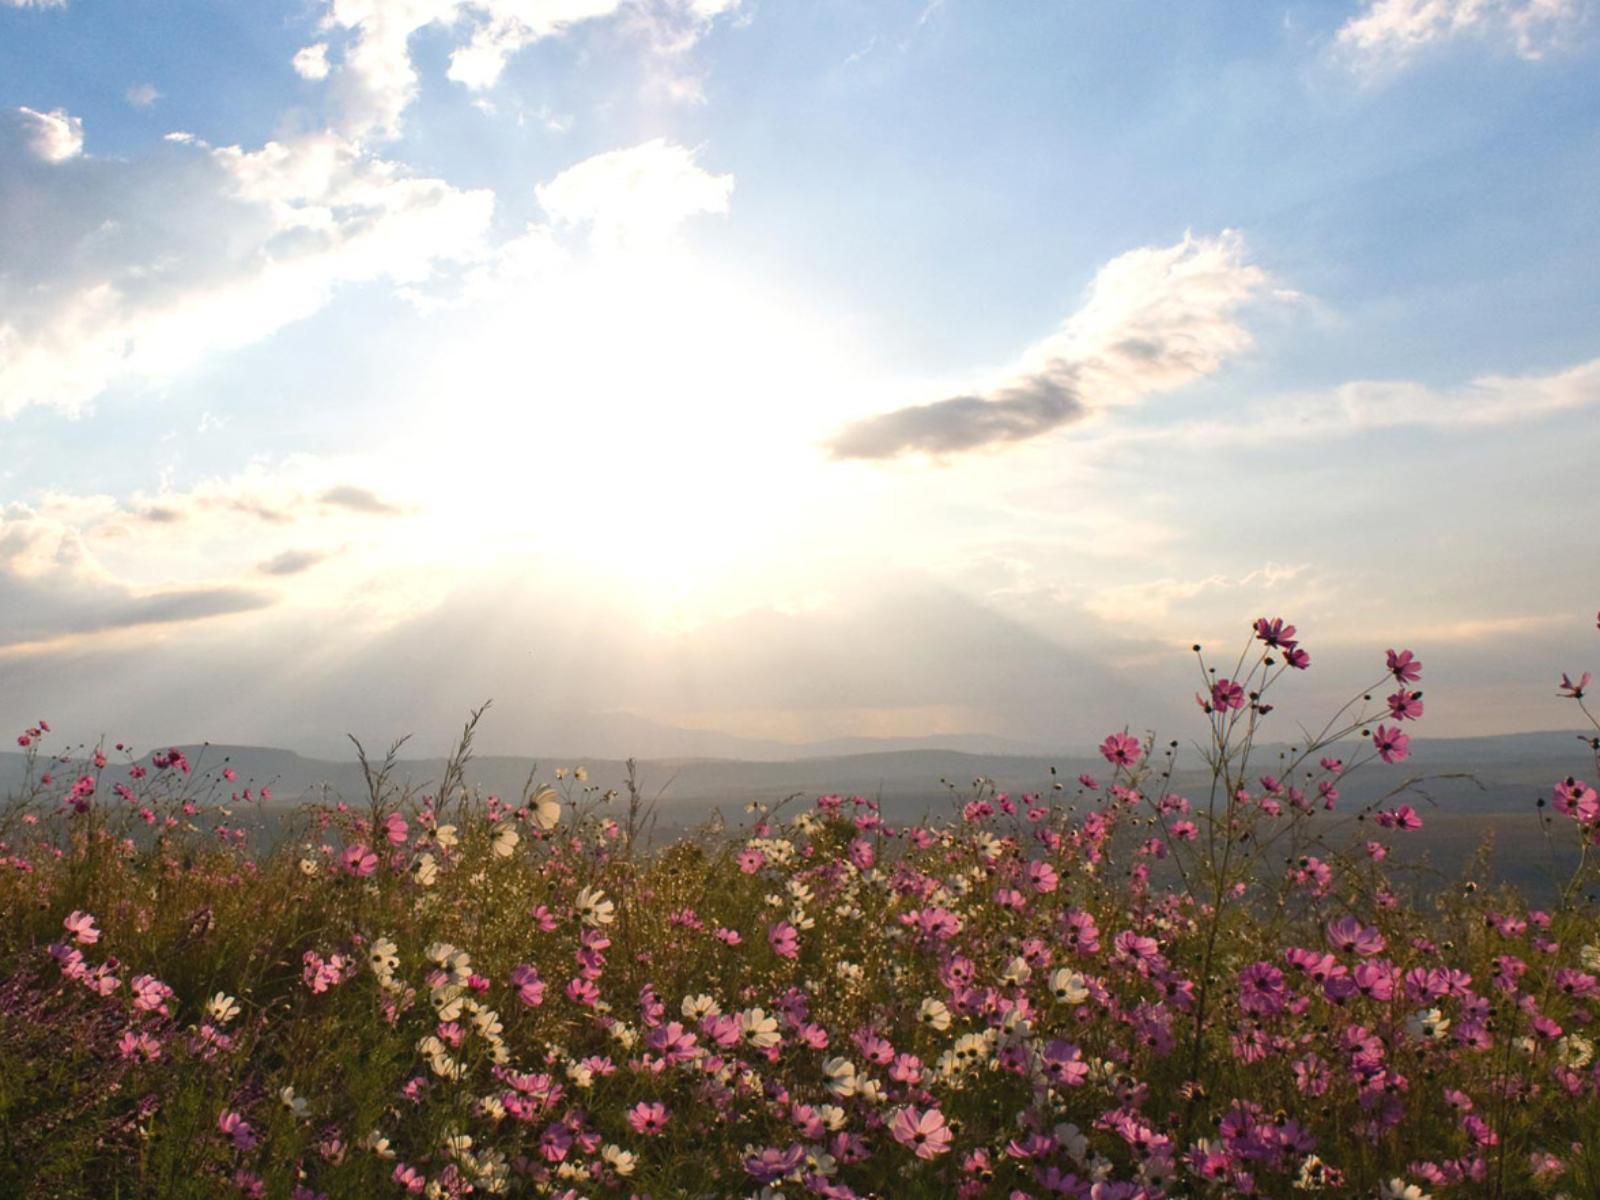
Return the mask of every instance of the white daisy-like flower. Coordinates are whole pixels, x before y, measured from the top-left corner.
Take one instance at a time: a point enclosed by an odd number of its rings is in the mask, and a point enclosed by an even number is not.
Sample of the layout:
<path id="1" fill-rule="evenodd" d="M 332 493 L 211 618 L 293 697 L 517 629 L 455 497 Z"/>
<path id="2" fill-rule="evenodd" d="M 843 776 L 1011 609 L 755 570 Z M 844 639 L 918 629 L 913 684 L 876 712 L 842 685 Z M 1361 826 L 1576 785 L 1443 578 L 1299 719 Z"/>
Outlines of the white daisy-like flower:
<path id="1" fill-rule="evenodd" d="M 508 824 L 503 824 L 494 835 L 492 843 L 492 853 L 499 858 L 508 858 L 513 855 L 520 838 L 515 828 Z"/>
<path id="2" fill-rule="evenodd" d="M 1062 968 L 1055 971 L 1049 978 L 1049 989 L 1053 997 L 1059 1002 L 1071 1005 L 1079 1005 L 1090 997 L 1086 979 L 1081 973 L 1066 968 Z"/>
<path id="3" fill-rule="evenodd" d="M 548 832 L 559 824 L 561 817 L 561 802 L 558 793 L 547 785 L 543 785 L 529 798 L 529 805 L 534 823 L 541 829 Z"/>
<path id="4" fill-rule="evenodd" d="M 951 1024 L 951 1015 L 947 1005 L 935 998 L 926 998 L 920 1004 L 917 1016 L 918 1022 L 940 1032 L 948 1030 Z"/>
<path id="5" fill-rule="evenodd" d="M 745 1043 L 757 1049 L 766 1049 L 776 1045 L 782 1040 L 777 1032 L 778 1022 L 774 1017 L 768 1016 L 762 1008 L 758 1007 L 739 1013 L 741 1036 Z"/>
<path id="6" fill-rule="evenodd" d="M 721 1010 L 717 1003 L 711 996 L 704 994 L 684 996 L 679 1010 L 685 1018 L 696 1022 L 708 1016 L 713 1017 L 720 1015 Z"/>
<path id="7" fill-rule="evenodd" d="M 241 1010 L 236 1000 L 225 992 L 218 991 L 206 1004 L 205 1011 L 208 1017 L 220 1025 L 226 1025 L 239 1015 Z"/>
<path id="8" fill-rule="evenodd" d="M 585 924 L 594 927 L 611 924 L 614 920 L 615 905 L 601 890 L 589 887 L 582 888 L 573 902 L 579 919 Z"/>
<path id="9" fill-rule="evenodd" d="M 637 1157 L 634 1153 L 621 1148 L 615 1144 L 606 1144 L 601 1151 L 601 1159 L 618 1175 L 624 1177 L 631 1175 L 637 1163 Z"/>
<path id="10" fill-rule="evenodd" d="M 309 1107 L 306 1101 L 296 1094 L 293 1086 L 284 1086 L 278 1093 L 280 1101 L 296 1118 L 305 1119 L 309 1114 Z"/>
<path id="11" fill-rule="evenodd" d="M 825 1079 L 825 1085 L 830 1094 L 837 1098 L 848 1098 L 856 1093 L 858 1084 L 855 1065 L 849 1060 L 843 1057 L 832 1057 L 822 1062 L 822 1069 Z"/>

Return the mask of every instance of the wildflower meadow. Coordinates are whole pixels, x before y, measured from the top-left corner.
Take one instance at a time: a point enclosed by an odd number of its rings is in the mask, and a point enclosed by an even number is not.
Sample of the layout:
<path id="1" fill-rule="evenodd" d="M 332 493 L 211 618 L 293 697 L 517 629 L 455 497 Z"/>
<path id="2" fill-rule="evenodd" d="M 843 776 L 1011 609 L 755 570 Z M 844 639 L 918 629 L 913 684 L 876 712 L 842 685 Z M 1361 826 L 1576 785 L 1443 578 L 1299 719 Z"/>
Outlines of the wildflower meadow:
<path id="1" fill-rule="evenodd" d="M 1373 681 L 1310 735 L 1277 713 L 1313 662 L 1291 624 L 1263 618 L 1220 666 L 1197 646 L 1196 726 L 1161 736 L 1132 726 L 1105 734 L 1102 770 L 1009 795 L 980 780 L 948 812 L 892 827 L 870 797 L 817 795 L 750 812 L 747 826 L 648 843 L 650 804 L 637 788 L 604 792 L 570 767 L 504 798 L 470 786 L 474 715 L 441 777 L 423 791 L 397 781 L 396 754 L 362 759 L 368 794 L 303 804 L 270 845 L 234 816 L 263 798 L 226 766 L 106 744 L 67 747 L 43 719 L 17 736 L 29 770 L 0 823 L 0 1197 L 344 1199 L 383 1197 L 825 1197 L 1177 1200 L 1181 1197 L 1590 1198 L 1600 1195 L 1600 936 L 1591 848 L 1600 844 L 1600 729 L 1585 702 L 1590 673 L 1559 684 L 1596 733 L 1550 769 L 1548 798 L 1530 818 L 1581 855 L 1555 902 L 1538 909 L 1475 866 L 1445 886 L 1407 887 L 1386 859 L 1397 842 L 1429 837 L 1400 767 L 1425 720 L 1424 665 L 1410 649 L 1373 649 Z M 1385 799 L 1357 807 L 1340 798 L 1354 774 L 1392 773 Z M 1187 796 L 1169 788 L 1177 765 L 1205 762 L 1211 785 Z"/>

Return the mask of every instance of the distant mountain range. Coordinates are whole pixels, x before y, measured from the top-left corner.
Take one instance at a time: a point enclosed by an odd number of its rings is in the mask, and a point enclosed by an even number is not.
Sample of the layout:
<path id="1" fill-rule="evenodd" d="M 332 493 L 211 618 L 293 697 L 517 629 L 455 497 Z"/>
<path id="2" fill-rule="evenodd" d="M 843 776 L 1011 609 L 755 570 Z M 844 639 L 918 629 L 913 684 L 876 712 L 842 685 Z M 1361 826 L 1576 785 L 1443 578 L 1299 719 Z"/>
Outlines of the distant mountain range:
<path id="1" fill-rule="evenodd" d="M 1008 792 L 1049 792 L 1054 782 L 1071 792 L 1080 773 L 1109 777 L 1107 765 L 1097 754 L 1050 754 L 984 735 L 903 739 L 853 738 L 803 745 L 750 741 L 709 734 L 676 746 L 673 753 L 637 756 L 639 774 L 646 796 L 660 798 L 663 816 L 691 822 L 719 808 L 729 813 L 751 800 L 771 802 L 793 794 L 809 797 L 832 792 L 878 796 L 888 811 L 902 814 L 939 808 L 981 778 Z M 1421 775 L 1435 777 L 1417 785 L 1445 813 L 1530 812 L 1536 799 L 1567 774 L 1592 774 L 1594 760 L 1582 735 L 1575 732 L 1542 732 L 1477 738 L 1413 739 L 1411 758 L 1403 764 L 1366 769 L 1344 785 L 1345 805 L 1360 804 Z M 351 751 L 343 759 L 306 757 L 294 751 L 270 747 L 209 745 L 182 748 L 197 768 L 231 767 L 239 778 L 227 790 L 271 786 L 274 807 L 324 795 L 357 802 L 366 796 L 362 773 Z M 467 782 L 485 792 L 515 799 L 530 774 L 553 782 L 555 769 L 585 766 L 590 786 L 622 791 L 626 770 L 621 757 L 485 755 L 471 760 Z M 427 793 L 443 775 L 444 759 L 425 757 L 400 760 L 393 779 Z M 1172 788 L 1196 796 L 1207 780 L 1198 752 L 1183 746 Z M 0 792 L 10 792 L 23 781 L 23 755 L 0 753 Z M 1278 749 L 1258 746 L 1253 768 L 1258 775 L 1276 769 Z M 125 766 L 108 768 L 106 786 L 126 777 Z M 745 756 L 709 753 L 731 743 L 748 752 Z"/>

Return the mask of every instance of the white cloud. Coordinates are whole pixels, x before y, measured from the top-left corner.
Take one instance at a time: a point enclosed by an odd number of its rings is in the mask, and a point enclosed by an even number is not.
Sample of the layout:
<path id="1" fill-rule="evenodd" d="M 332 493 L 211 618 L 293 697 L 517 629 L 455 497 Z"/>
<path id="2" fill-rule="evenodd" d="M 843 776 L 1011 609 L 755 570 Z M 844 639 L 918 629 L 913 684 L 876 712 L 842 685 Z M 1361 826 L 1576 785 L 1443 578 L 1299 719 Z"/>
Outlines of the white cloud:
<path id="1" fill-rule="evenodd" d="M 15 8 L 66 8 L 66 0 L 0 0 L 0 2 Z"/>
<path id="2" fill-rule="evenodd" d="M 510 56 L 535 41 L 560 34 L 573 25 L 617 12 L 622 0 L 329 0 L 322 28 L 350 31 L 336 69 L 327 62 L 325 45 L 320 55 L 312 45 L 295 57 L 297 70 L 313 79 L 332 73 L 336 94 L 342 107 L 341 130 L 355 138 L 398 136 L 402 114 L 418 93 L 418 76 L 410 51 L 411 36 L 433 25 L 453 30 L 470 24 L 468 40 L 452 51 L 448 77 L 476 90 L 495 84 Z M 307 65 L 323 74 L 309 74 L 299 65 L 307 54 Z"/>
<path id="3" fill-rule="evenodd" d="M 1565 44 L 1586 16 L 1586 0 L 1368 0 L 1360 14 L 1349 19 L 1337 33 L 1337 45 L 1363 65 L 1381 67 L 1400 66 L 1426 47 L 1465 36 L 1476 36 L 1509 45 L 1520 57 L 1533 60 Z"/>
<path id="4" fill-rule="evenodd" d="M 1186 237 L 1174 246 L 1139 248 L 1115 258 L 1099 271 L 1081 308 L 1055 333 L 1031 347 L 1017 365 L 983 390 L 861 419 L 839 432 L 829 446 L 835 457 L 876 459 L 914 452 L 944 455 L 1030 439 L 1083 419 L 1095 410 L 1130 405 L 1151 394 L 1172 390 L 1212 373 L 1253 345 L 1249 331 L 1238 321 L 1238 310 L 1266 285 L 1266 272 L 1245 261 L 1242 238 L 1227 230 L 1217 238 Z"/>
<path id="5" fill-rule="evenodd" d="M 307 80 L 318 81 L 325 79 L 329 75 L 331 68 L 327 55 L 329 46 L 325 43 L 319 42 L 301 48 L 293 57 L 291 64 L 296 73 Z"/>
<path id="6" fill-rule="evenodd" d="M 152 83 L 146 82 L 131 86 L 125 93 L 125 98 L 130 105 L 140 108 L 147 108 L 153 105 L 162 95 Z"/>
<path id="7" fill-rule="evenodd" d="M 1600 361 L 1600 357 L 1548 374 L 1484 375 L 1454 387 L 1434 387 L 1408 380 L 1354 380 L 1321 393 L 1281 396 L 1226 421 L 1211 419 L 1169 425 L 1156 430 L 1108 434 L 1108 440 L 1181 444 L 1190 446 L 1267 445 L 1298 439 L 1321 439 L 1395 428 L 1488 429 L 1600 406 Z"/>
<path id="8" fill-rule="evenodd" d="M 82 154 L 84 140 L 82 120 L 59 108 L 46 112 L 40 112 L 22 105 L 16 110 L 21 116 L 28 147 L 37 158 L 48 163 L 60 163 Z"/>
<path id="9" fill-rule="evenodd" d="M 686 218 L 703 213 L 726 213 L 734 183 L 732 174 L 713 175 L 696 165 L 694 150 L 656 138 L 639 146 L 598 154 L 563 171 L 551 181 L 536 188 L 537 199 L 556 224 L 591 223 L 595 244 L 604 249 L 659 241 Z"/>
<path id="10" fill-rule="evenodd" d="M 0 260 L 8 264 L 0 283 L 0 416 L 39 404 L 75 413 L 113 382 L 124 378 L 166 378 L 211 351 L 246 345 L 320 309 L 341 285 L 381 279 L 412 286 L 426 280 L 440 263 L 481 257 L 493 205 L 492 192 L 459 190 L 437 179 L 415 178 L 397 164 L 368 156 L 333 133 L 314 134 L 248 151 L 236 146 L 215 148 L 186 135 L 174 136 L 146 158 L 128 161 L 76 157 L 40 167 L 23 151 L 38 134 L 25 113 L 22 125 L 0 123 L 0 209 L 26 203 L 34 216 L 0 226 Z"/>
<path id="11" fill-rule="evenodd" d="M 179 624 L 296 601 L 316 603 L 326 598 L 326 584 L 294 583 L 288 591 L 263 588 L 262 574 L 285 579 L 332 558 L 348 545 L 372 552 L 388 538 L 404 540 L 403 519 L 412 512 L 410 505 L 355 481 L 372 476 L 370 464 L 297 456 L 272 464 L 258 462 L 235 474 L 204 479 L 183 490 L 168 488 L 118 497 L 98 493 L 48 492 L 29 503 L 0 507 L 0 606 L 9 614 L 0 647 L 113 633 L 132 627 Z"/>

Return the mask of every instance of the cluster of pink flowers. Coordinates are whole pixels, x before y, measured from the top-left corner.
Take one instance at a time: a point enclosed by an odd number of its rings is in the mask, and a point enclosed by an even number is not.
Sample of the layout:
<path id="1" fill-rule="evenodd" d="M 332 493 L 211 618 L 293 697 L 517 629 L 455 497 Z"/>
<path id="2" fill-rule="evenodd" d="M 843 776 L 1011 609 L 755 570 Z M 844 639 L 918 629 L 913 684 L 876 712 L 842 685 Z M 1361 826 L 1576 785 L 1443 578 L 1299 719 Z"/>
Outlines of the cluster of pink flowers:
<path id="1" fill-rule="evenodd" d="M 1361 803 L 1363 770 L 1409 756 L 1409 724 L 1422 717 L 1421 662 L 1391 649 L 1382 678 L 1401 689 L 1262 769 L 1250 756 L 1283 672 L 1309 669 L 1295 626 L 1261 617 L 1241 666 L 1196 695 L 1211 727 L 1208 788 L 1176 790 L 1173 747 L 1120 730 L 1099 745 L 1111 777 L 1011 795 L 981 781 L 946 820 L 899 825 L 867 797 L 827 795 L 785 821 L 764 811 L 745 837 L 637 855 L 576 772 L 565 798 L 547 790 L 444 808 L 437 799 L 309 809 L 306 838 L 263 858 L 206 835 L 194 765 L 171 749 L 115 791 L 145 842 L 117 830 L 65 762 L 55 822 L 0 850 L 28 868 L 0 872 L 19 913 L 48 913 L 49 931 L 0 961 L 0 1007 L 8 972 L 103 1031 L 104 1095 L 130 1170 L 202 1096 L 206 1135 L 184 1148 L 197 1195 L 268 1197 L 543 1195 L 564 1199 L 685 1195 L 1145 1200 L 1322 1195 L 1388 1199 L 1600 1195 L 1599 921 L 1575 884 L 1544 908 L 1468 881 L 1436 911 L 1409 898 L 1391 876 L 1390 846 L 1423 823 L 1398 794 Z M 1592 783 L 1563 772 L 1548 802 L 1583 855 L 1600 843 L 1600 800 Z M 219 922 L 241 946 L 239 998 L 215 989 Z M 173 914 L 144 899 L 174 880 L 208 893 L 205 905 Z M 1562 689 L 1581 705 L 1588 676 Z M 163 980 L 206 980 L 187 995 Z M 49 728 L 21 734 L 31 754 Z"/>

